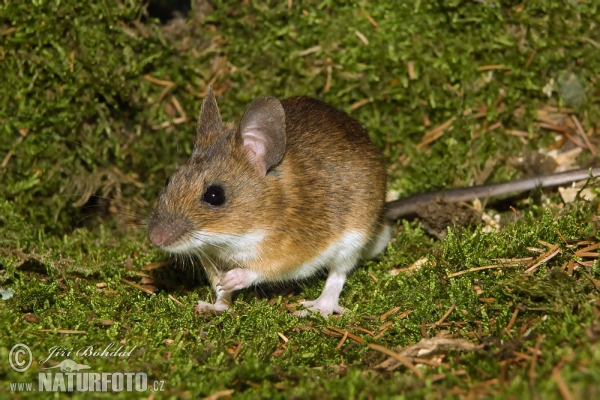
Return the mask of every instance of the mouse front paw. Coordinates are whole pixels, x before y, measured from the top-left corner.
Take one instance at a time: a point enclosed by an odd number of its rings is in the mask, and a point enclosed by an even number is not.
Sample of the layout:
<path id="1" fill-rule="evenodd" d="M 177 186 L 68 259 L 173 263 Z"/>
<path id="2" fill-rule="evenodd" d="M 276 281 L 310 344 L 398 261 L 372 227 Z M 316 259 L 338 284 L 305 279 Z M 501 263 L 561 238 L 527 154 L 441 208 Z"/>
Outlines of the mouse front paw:
<path id="1" fill-rule="evenodd" d="M 242 289 L 251 286 L 257 279 L 259 275 L 255 272 L 247 269 L 237 268 L 227 272 L 222 279 L 218 285 L 218 289 L 224 291 L 229 292 Z"/>
<path id="2" fill-rule="evenodd" d="M 306 316 L 312 313 L 320 312 L 322 316 L 326 317 L 335 313 L 339 314 L 343 314 L 346 310 L 336 302 L 326 301 L 319 299 L 312 301 L 306 301 L 299 303 L 307 309 L 294 312 L 294 315 L 299 316 Z"/>
<path id="3" fill-rule="evenodd" d="M 214 304 L 202 301 L 198 301 L 194 309 L 199 312 L 215 312 L 219 314 L 229 309 L 230 307 L 228 303 L 224 301 L 217 300 Z"/>

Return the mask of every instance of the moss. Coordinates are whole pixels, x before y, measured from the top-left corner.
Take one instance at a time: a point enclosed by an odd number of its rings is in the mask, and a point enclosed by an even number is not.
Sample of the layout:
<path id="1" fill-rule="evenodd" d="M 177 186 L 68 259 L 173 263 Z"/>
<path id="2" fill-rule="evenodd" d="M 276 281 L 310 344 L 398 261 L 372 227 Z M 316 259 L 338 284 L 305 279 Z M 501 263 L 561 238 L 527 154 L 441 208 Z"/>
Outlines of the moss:
<path id="1" fill-rule="evenodd" d="M 232 314 L 196 315 L 190 305 L 213 296 L 195 267 L 180 263 L 150 270 L 144 267 L 167 259 L 146 241 L 143 220 L 166 178 L 190 154 L 196 114 L 207 83 L 214 83 L 223 117 L 236 121 L 249 101 L 258 96 L 307 94 L 324 99 L 362 121 L 385 156 L 390 170 L 389 187 L 402 194 L 473 183 L 488 162 L 495 161 L 486 182 L 509 179 L 521 174 L 510 159 L 554 142 L 554 133 L 540 128 L 537 110 L 546 105 L 573 107 L 582 124 L 598 133 L 599 10 L 597 3 L 547 0 L 534 3 L 430 1 L 396 4 L 349 1 L 254 1 L 232 6 L 231 2 L 213 1 L 214 10 L 201 21 L 192 15 L 182 34 L 172 35 L 145 14 L 143 2 L 6 2 L 0 5 L 0 58 L 2 62 L 0 108 L 0 238 L 0 286 L 15 289 L 14 297 L 0 303 L 0 358 L 6 360 L 12 344 L 26 342 L 39 360 L 55 345 L 67 349 L 118 344 L 134 350 L 129 358 L 72 356 L 95 372 L 146 371 L 150 380 L 164 381 L 164 397 L 204 397 L 224 390 L 235 398 L 442 398 L 474 394 L 489 397 L 558 398 L 557 375 L 575 398 L 597 398 L 600 362 L 597 292 L 599 262 L 576 254 L 578 241 L 597 242 L 597 202 L 546 208 L 536 199 L 518 205 L 501 231 L 489 234 L 480 227 L 452 228 L 443 241 L 426 236 L 418 221 L 399 221 L 394 240 L 379 260 L 366 263 L 349 278 L 340 302 L 349 311 L 340 317 L 297 319 L 287 309 L 301 299 L 318 296 L 323 284 L 320 278 L 283 288 L 258 287 L 239 293 Z M 402 367 L 388 371 L 375 368 L 387 357 L 335 329 L 396 351 L 442 333 L 483 345 L 478 352 L 443 352 L 440 362 L 419 367 L 423 378 Z M 560 252 L 529 274 L 524 266 L 472 270 L 505 259 L 540 256 L 531 249 L 545 246 L 540 242 L 559 245 Z M 0 391 L 9 392 L 9 382 L 37 382 L 38 364 L 21 374 L 0 362 Z M 439 139 L 426 146 L 418 146 L 425 132 L 455 118 Z M 150 295 L 125 282 L 143 283 L 147 278 L 158 291 Z M 505 133 L 509 130 L 527 132 L 527 140 Z M 572 261 L 578 266 L 571 275 L 562 267 Z M 542 89 L 555 81 L 550 98 Z M 193 13 L 207 8 L 195 1 Z M 121 393 L 119 397 L 139 397 L 136 393 Z"/>

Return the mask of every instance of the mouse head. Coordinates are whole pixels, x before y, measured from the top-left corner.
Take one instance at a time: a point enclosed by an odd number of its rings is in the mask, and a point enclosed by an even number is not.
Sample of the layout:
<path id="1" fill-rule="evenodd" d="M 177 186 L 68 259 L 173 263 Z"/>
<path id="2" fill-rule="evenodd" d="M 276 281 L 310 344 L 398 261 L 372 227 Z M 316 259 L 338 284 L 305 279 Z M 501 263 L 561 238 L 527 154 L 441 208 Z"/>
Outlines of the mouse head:
<path id="1" fill-rule="evenodd" d="M 285 114 L 280 102 L 274 97 L 259 97 L 249 106 L 236 128 L 222 122 L 213 91 L 211 86 L 202 104 L 193 152 L 188 162 L 168 179 L 148 222 L 148 235 L 153 244 L 171 252 L 186 253 L 203 246 L 223 246 L 224 238 L 241 237 L 254 234 L 264 223 L 277 214 L 273 209 L 277 196 L 276 166 L 281 162 L 286 149 Z"/>

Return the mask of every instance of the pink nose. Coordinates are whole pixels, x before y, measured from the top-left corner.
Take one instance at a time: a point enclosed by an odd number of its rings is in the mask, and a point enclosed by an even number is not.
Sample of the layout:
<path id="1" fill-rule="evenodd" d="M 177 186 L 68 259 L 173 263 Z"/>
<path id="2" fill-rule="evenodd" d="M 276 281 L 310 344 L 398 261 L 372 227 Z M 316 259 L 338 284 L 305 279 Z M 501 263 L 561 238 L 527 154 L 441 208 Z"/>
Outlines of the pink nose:
<path id="1" fill-rule="evenodd" d="M 148 220 L 148 237 L 153 245 L 167 249 L 175 243 L 186 237 L 195 230 L 194 226 L 189 219 L 183 216 L 179 215 L 174 216 L 170 214 L 157 212 Z"/>
<path id="2" fill-rule="evenodd" d="M 174 234 L 164 227 L 155 227 L 149 231 L 149 238 L 152 243 L 153 244 L 158 247 L 162 246 L 166 243 L 168 243 L 173 235 Z"/>

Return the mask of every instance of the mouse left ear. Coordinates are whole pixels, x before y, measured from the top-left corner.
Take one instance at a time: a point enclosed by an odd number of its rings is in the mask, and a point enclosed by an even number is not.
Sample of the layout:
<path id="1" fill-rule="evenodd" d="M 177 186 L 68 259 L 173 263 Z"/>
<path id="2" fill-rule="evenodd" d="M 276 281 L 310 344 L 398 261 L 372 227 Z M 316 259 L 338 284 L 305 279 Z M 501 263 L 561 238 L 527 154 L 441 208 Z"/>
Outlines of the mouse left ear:
<path id="1" fill-rule="evenodd" d="M 262 175 L 266 175 L 267 171 L 273 166 L 280 162 L 284 154 L 286 145 L 286 129 L 285 112 L 279 100 L 273 97 L 262 97 L 253 101 L 244 114 L 239 125 L 239 131 L 246 156 Z"/>
<path id="2" fill-rule="evenodd" d="M 222 126 L 222 120 L 218 108 L 212 85 L 209 85 L 207 93 L 202 104 L 200 115 L 198 121 L 197 129 L 198 137 L 203 137 L 215 131 L 218 131 Z"/>

